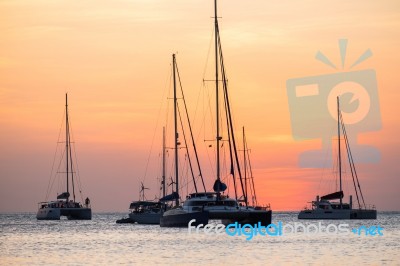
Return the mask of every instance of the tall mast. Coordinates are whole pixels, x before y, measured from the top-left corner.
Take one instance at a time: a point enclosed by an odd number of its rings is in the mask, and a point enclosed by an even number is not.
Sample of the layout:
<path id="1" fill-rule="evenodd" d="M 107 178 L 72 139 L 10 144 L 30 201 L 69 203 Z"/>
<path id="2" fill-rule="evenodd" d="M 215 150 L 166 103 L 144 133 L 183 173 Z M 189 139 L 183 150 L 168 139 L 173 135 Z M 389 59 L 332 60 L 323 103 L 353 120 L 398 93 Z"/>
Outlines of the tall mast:
<path id="1" fill-rule="evenodd" d="M 342 192 L 342 180 L 341 163 L 341 151 L 340 134 L 340 111 L 339 100 L 339 96 L 337 96 L 337 108 L 338 132 L 338 150 L 339 168 L 339 176 L 340 192 Z M 340 198 L 340 209 L 342 209 L 342 196 Z M 342 193 L 340 194 L 342 195 Z"/>
<path id="2" fill-rule="evenodd" d="M 69 148 L 70 164 L 71 182 L 72 186 L 73 200 L 75 203 L 75 193 L 74 180 L 74 176 L 72 154 L 71 139 L 71 135 L 69 131 L 69 122 L 68 124 L 68 136 Z"/>
<path id="3" fill-rule="evenodd" d="M 162 160 L 162 197 L 165 197 L 165 152 L 166 148 L 165 141 L 165 127 L 163 127 L 163 143 Z"/>
<path id="4" fill-rule="evenodd" d="M 247 201 L 248 201 L 248 197 L 247 182 L 247 166 L 246 151 L 247 151 L 245 135 L 244 127 L 242 127 L 243 141 L 243 152 L 244 172 L 245 190 L 245 195 L 244 195 Z M 249 203 L 246 203 L 246 207 L 248 204 Z"/>
<path id="5" fill-rule="evenodd" d="M 217 174 L 217 179 L 219 182 L 220 178 L 220 135 L 219 114 L 219 80 L 218 59 L 218 28 L 217 7 L 217 0 L 214 1 L 214 5 L 215 15 L 214 13 L 215 33 L 215 79 L 216 85 L 215 83 L 216 89 L 216 144 L 217 148 L 216 152 L 217 164 L 217 170 L 216 168 Z M 218 191 L 217 192 L 219 196 L 219 185 L 218 187 Z"/>
<path id="6" fill-rule="evenodd" d="M 69 129 L 68 112 L 68 103 L 67 92 L 66 94 L 66 132 L 66 153 L 66 176 L 67 194 L 67 202 L 69 199 L 69 161 Z"/>
<path id="7" fill-rule="evenodd" d="M 176 68 L 175 54 L 173 54 L 173 75 L 174 95 L 174 132 L 175 144 L 174 142 L 175 148 L 175 177 L 176 191 L 179 196 L 178 168 L 178 141 L 177 122 L 177 104 L 176 85 L 176 76 L 175 72 L 176 72 L 175 68 Z M 179 204 L 179 198 L 177 198 L 175 202 L 177 207 Z"/>

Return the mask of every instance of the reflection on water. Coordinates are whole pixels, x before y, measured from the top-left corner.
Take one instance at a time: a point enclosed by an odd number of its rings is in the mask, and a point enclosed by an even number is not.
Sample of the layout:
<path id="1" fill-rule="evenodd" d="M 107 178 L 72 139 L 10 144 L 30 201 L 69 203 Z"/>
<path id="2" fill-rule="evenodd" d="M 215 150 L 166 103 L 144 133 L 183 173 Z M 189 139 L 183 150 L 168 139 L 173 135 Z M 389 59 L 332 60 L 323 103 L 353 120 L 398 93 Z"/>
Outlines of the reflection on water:
<path id="1" fill-rule="evenodd" d="M 256 236 L 250 241 L 246 241 L 246 236 L 210 235 L 202 233 L 189 235 L 186 228 L 161 228 L 157 225 L 115 224 L 116 220 L 125 215 L 120 213 L 109 213 L 93 214 L 93 221 L 37 221 L 34 213 L 22 214 L 0 214 L 0 265 L 55 264 L 149 264 L 215 264 L 222 265 L 249 264 L 268 264 L 281 265 L 302 263 L 303 264 L 400 264 L 400 212 L 380 212 L 377 220 L 359 220 L 323 221 L 324 225 L 347 223 L 351 229 L 363 225 L 367 226 L 378 225 L 384 228 L 384 236 L 360 236 L 352 234 L 315 234 L 311 235 L 295 234 L 274 237 L 270 236 Z M 289 212 L 273 213 L 273 223 L 283 222 L 283 224 L 301 222 L 305 224 L 318 223 L 314 221 L 297 220 L 297 213 Z"/>

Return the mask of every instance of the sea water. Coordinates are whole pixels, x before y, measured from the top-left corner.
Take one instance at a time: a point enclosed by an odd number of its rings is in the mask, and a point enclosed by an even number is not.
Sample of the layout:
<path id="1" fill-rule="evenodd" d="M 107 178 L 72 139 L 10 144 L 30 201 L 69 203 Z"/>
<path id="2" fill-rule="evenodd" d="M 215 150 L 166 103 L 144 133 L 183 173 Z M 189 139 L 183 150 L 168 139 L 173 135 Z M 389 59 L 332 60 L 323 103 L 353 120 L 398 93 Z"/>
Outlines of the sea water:
<path id="1" fill-rule="evenodd" d="M 274 212 L 272 223 L 285 225 L 299 223 L 316 226 L 320 221 L 325 226 L 330 225 L 348 224 L 349 229 L 376 226 L 383 228 L 382 234 L 366 235 L 365 230 L 361 233 L 323 232 L 308 234 L 300 231 L 296 233 L 276 236 L 258 234 L 248 241 L 245 235 L 207 234 L 202 230 L 188 234 L 188 228 L 161 228 L 157 225 L 116 224 L 116 220 L 128 216 L 123 213 L 94 213 L 91 221 L 71 221 L 64 219 L 57 221 L 37 221 L 34 213 L 22 213 L 0 214 L 0 265 L 7 265 L 102 265 L 118 264 L 141 265 L 195 265 L 290 265 L 305 264 L 332 265 L 336 264 L 355 265 L 400 265 L 400 212 L 378 212 L 378 220 L 331 220 L 317 221 L 298 220 L 296 212 Z"/>

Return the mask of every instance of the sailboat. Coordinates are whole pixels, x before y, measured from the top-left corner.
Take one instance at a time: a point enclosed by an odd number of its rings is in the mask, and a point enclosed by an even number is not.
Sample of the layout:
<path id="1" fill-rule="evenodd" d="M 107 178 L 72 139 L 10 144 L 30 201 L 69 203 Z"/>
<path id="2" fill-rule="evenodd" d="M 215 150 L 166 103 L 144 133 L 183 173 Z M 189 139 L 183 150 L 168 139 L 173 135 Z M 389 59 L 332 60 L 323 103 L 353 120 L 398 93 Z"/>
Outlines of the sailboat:
<path id="1" fill-rule="evenodd" d="M 176 191 L 169 195 L 167 195 L 159 200 L 163 202 L 170 201 L 175 201 L 175 206 L 171 209 L 164 212 L 160 219 L 160 227 L 186 227 L 191 220 L 196 220 L 192 224 L 195 226 L 199 224 L 207 224 L 209 219 L 209 213 L 203 209 L 192 211 L 188 211 L 180 206 L 179 197 L 179 189 L 178 152 L 180 143 L 179 140 L 178 128 L 177 109 L 177 100 L 176 77 L 176 61 L 175 54 L 173 54 L 172 59 L 173 72 L 174 102 L 174 156 L 175 164 L 174 162 L 175 170 L 175 189 Z"/>
<path id="2" fill-rule="evenodd" d="M 214 0 L 214 14 L 215 68 L 216 110 L 216 179 L 213 186 L 214 192 L 198 192 L 188 195 L 186 200 L 183 205 L 183 209 L 189 212 L 195 212 L 201 210 L 207 210 L 210 214 L 210 219 L 221 220 L 223 224 L 228 224 L 237 222 L 243 224 L 249 223 L 256 224 L 259 222 L 263 225 L 269 225 L 271 222 L 272 210 L 264 208 L 257 208 L 250 206 L 244 184 L 238 156 L 238 152 L 233 127 L 232 117 L 229 99 L 227 82 L 222 51 L 222 47 L 219 32 L 217 8 L 217 0 Z M 220 114 L 220 108 L 219 104 L 220 92 L 223 96 L 226 117 L 226 121 L 228 133 L 228 137 L 230 160 L 230 174 L 233 178 L 235 194 L 235 198 L 231 198 L 223 194 L 227 187 L 227 185 L 221 181 L 221 156 L 220 147 L 223 140 L 221 135 Z M 240 186 L 242 196 L 238 196 L 237 186 Z M 240 184 L 236 184 L 237 176 L 239 176 Z M 222 88 L 219 86 L 222 79 Z"/>
<path id="3" fill-rule="evenodd" d="M 146 224 L 159 224 L 162 208 L 162 203 L 158 201 L 149 201 L 144 198 L 144 189 L 143 183 L 141 189 L 143 195 L 143 199 L 139 199 L 139 201 L 135 201 L 131 202 L 129 209 L 130 211 L 129 216 L 131 223 Z"/>
<path id="4" fill-rule="evenodd" d="M 144 191 L 149 188 L 144 187 L 144 183 L 141 183 L 141 188 L 139 193 L 140 197 L 139 196 L 139 201 L 134 201 L 130 204 L 129 211 L 130 209 L 129 218 L 129 222 L 133 223 L 144 224 L 159 224 L 161 215 L 162 215 L 162 211 L 167 209 L 169 207 L 165 203 L 158 201 L 160 200 L 154 201 L 150 201 L 146 200 Z M 163 129 L 163 165 L 162 169 L 163 173 L 162 174 L 163 178 L 162 182 L 163 186 L 162 189 L 163 193 L 163 197 L 165 197 L 165 152 L 166 148 L 165 139 L 165 126 Z"/>
<path id="5" fill-rule="evenodd" d="M 311 202 L 312 206 L 311 209 L 306 208 L 299 213 L 298 219 L 377 219 L 377 212 L 375 208 L 367 208 L 364 199 L 359 182 L 353 159 L 350 148 L 350 146 L 340 109 L 340 105 L 339 96 L 337 97 L 338 143 L 338 153 L 339 191 L 334 192 L 323 196 L 322 197 L 316 196 L 316 200 Z M 342 188 L 342 169 L 341 146 L 340 136 L 341 128 L 344 136 L 345 144 L 351 171 L 353 183 L 358 203 L 358 208 L 353 208 L 352 195 L 349 198 L 349 203 L 344 203 L 343 198 L 344 194 Z M 362 203 L 359 201 L 361 197 Z M 339 200 L 338 202 L 333 200 Z"/>
<path id="6" fill-rule="evenodd" d="M 263 206 L 259 205 L 257 198 L 256 191 L 251 163 L 247 141 L 244 127 L 242 127 L 243 145 L 243 160 L 244 176 L 245 190 L 245 194 L 248 195 L 250 194 L 251 200 L 251 205 L 250 202 L 249 196 L 247 196 L 249 208 L 253 208 L 256 210 L 268 210 L 270 209 L 270 205 Z M 250 193 L 247 191 L 250 190 Z"/>
<path id="7" fill-rule="evenodd" d="M 65 216 L 69 219 L 76 220 L 91 220 L 92 214 L 90 203 L 90 199 L 86 198 L 84 205 L 76 201 L 75 192 L 74 167 L 72 157 L 72 153 L 70 129 L 69 119 L 68 112 L 68 96 L 66 93 L 65 116 L 65 125 L 66 129 L 65 142 L 65 150 L 64 154 L 66 161 L 66 191 L 58 195 L 56 200 L 50 201 L 41 202 L 38 204 L 37 219 L 40 220 L 60 220 L 60 216 Z M 71 178 L 72 192 L 72 197 L 70 191 L 70 180 Z"/>

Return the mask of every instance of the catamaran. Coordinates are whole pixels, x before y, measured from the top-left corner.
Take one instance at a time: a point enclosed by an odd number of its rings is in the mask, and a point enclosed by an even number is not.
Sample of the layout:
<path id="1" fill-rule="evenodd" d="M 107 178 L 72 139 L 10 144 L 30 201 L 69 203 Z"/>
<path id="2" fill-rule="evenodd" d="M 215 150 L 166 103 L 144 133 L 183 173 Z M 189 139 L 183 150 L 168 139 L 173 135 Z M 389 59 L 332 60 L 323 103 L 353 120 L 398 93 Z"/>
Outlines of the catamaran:
<path id="1" fill-rule="evenodd" d="M 169 195 L 167 195 L 160 199 L 161 202 L 171 201 L 175 201 L 175 206 L 171 209 L 164 212 L 163 213 L 160 219 L 160 227 L 186 227 L 191 220 L 196 220 L 192 224 L 195 226 L 199 224 L 207 224 L 209 220 L 209 212 L 202 209 L 197 210 L 189 211 L 183 208 L 180 204 L 180 199 L 179 192 L 180 194 L 179 171 L 179 163 L 178 154 L 180 142 L 179 143 L 178 124 L 178 110 L 177 99 L 176 78 L 177 66 L 175 54 L 173 54 L 172 62 L 173 70 L 174 104 L 174 148 L 175 183 L 174 181 L 176 191 Z M 165 180 L 163 180 L 163 184 L 165 184 Z M 186 139 L 184 136 L 185 141 L 186 143 Z M 195 185 L 195 180 L 193 180 Z"/>
<path id="2" fill-rule="evenodd" d="M 160 222 L 160 218 L 162 213 L 163 203 L 154 201 L 143 201 L 139 200 L 141 201 L 134 201 L 130 204 L 129 211 L 130 209 L 129 217 L 132 223 L 145 224 L 159 224 Z"/>
<path id="3" fill-rule="evenodd" d="M 311 202 L 311 208 L 307 208 L 299 213 L 298 219 L 377 219 L 377 212 L 374 207 L 368 208 L 364 200 L 357 174 L 350 148 L 350 146 L 340 108 L 339 95 L 337 98 L 337 117 L 338 125 L 337 123 L 338 135 L 338 153 L 339 191 L 334 192 L 323 196 L 322 197 L 316 196 L 316 200 Z M 344 203 L 343 200 L 344 194 L 342 188 L 342 169 L 341 146 L 340 136 L 341 128 L 344 137 L 347 155 L 349 161 L 352 178 L 358 204 L 358 208 L 353 208 L 352 195 L 349 198 L 349 203 Z"/>
<path id="4" fill-rule="evenodd" d="M 214 25 L 215 63 L 215 67 L 216 123 L 216 179 L 213 186 L 213 192 L 198 192 L 188 195 L 186 200 L 183 205 L 183 209 L 189 212 L 196 212 L 200 210 L 207 210 L 210 214 L 210 219 L 220 220 L 225 224 L 236 222 L 246 224 L 246 223 L 255 224 L 259 222 L 264 225 L 269 225 L 271 221 L 272 212 L 269 208 L 257 206 L 250 206 L 248 198 L 248 194 L 245 188 L 246 187 L 239 161 L 236 141 L 233 126 L 231 109 L 229 99 L 228 88 L 221 42 L 219 31 L 217 8 L 217 0 L 214 0 Z M 221 143 L 224 141 L 228 142 L 230 162 L 230 174 L 233 178 L 235 197 L 231 198 L 223 193 L 228 187 L 221 179 Z M 227 131 L 227 140 L 223 140 L 221 131 L 220 98 L 221 93 L 223 98 L 226 117 Z M 236 184 L 238 178 L 241 184 Z M 241 191 L 236 191 L 239 186 Z"/>
<path id="5" fill-rule="evenodd" d="M 75 172 L 72 157 L 71 137 L 70 132 L 70 126 L 68 112 L 68 97 L 66 93 L 65 114 L 65 126 L 66 130 L 65 141 L 65 150 L 63 154 L 66 161 L 66 190 L 58 195 L 56 200 L 40 202 L 38 205 L 37 218 L 39 220 L 60 220 L 60 216 L 65 216 L 69 219 L 80 220 L 91 220 L 92 214 L 90 202 L 90 198 L 86 198 L 84 205 L 76 201 L 75 186 L 74 174 Z M 72 196 L 70 193 L 70 182 L 72 186 Z"/>
<path id="6" fill-rule="evenodd" d="M 147 200 L 145 196 L 145 190 L 150 189 L 145 187 L 142 181 L 139 193 L 139 201 L 132 201 L 129 206 L 129 217 L 120 219 L 115 222 L 120 223 L 127 223 L 150 224 L 159 224 L 162 213 L 171 207 L 165 203 L 158 200 Z M 163 136 L 162 167 L 162 197 L 165 197 L 165 160 L 166 154 L 165 131 L 165 127 L 163 127 Z"/>
<path id="7" fill-rule="evenodd" d="M 146 188 L 142 181 L 141 188 L 139 192 L 139 201 L 134 201 L 130 204 L 129 211 L 130 209 L 129 216 L 129 221 L 127 222 L 142 224 L 159 224 L 161 216 L 163 211 L 169 209 L 169 206 L 162 202 L 158 200 L 150 201 L 146 200 L 145 193 Z M 165 126 L 163 129 L 163 153 L 162 158 L 163 162 L 162 173 L 162 189 L 163 197 L 165 197 L 165 153 L 166 149 L 165 138 Z"/>

